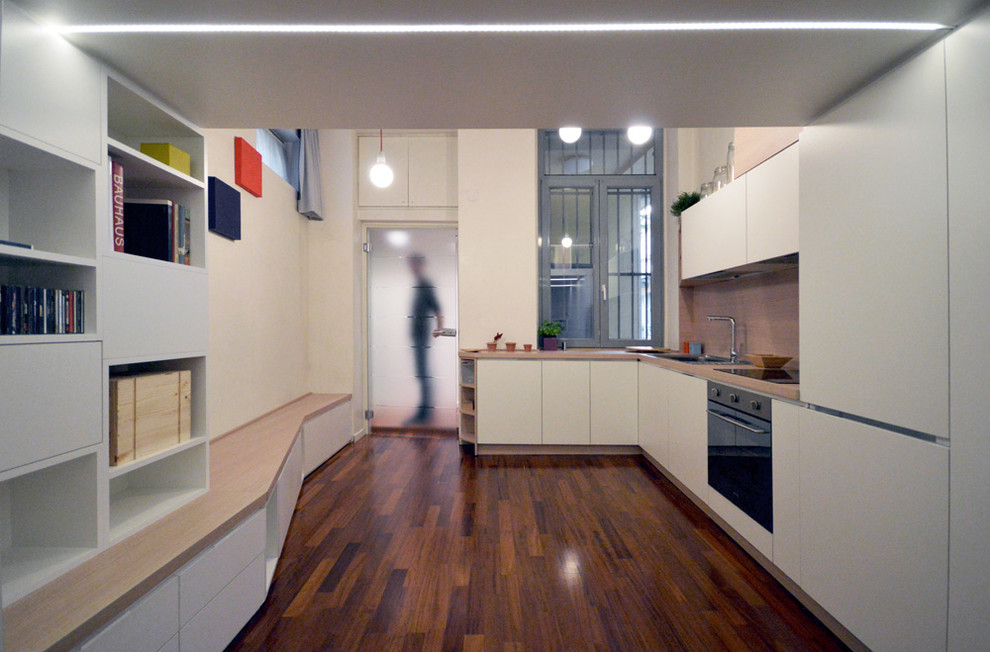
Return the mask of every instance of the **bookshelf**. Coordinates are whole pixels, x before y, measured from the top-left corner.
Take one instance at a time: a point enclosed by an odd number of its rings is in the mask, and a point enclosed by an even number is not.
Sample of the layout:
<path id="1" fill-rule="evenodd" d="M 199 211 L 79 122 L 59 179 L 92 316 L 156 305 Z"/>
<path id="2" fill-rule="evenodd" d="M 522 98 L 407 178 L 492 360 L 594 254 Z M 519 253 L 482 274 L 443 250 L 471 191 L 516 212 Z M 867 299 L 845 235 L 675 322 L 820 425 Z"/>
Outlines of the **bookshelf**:
<path id="1" fill-rule="evenodd" d="M 476 414 L 476 367 L 475 360 L 470 358 L 461 358 L 460 363 L 459 408 L 459 438 L 462 443 L 477 444 Z"/>

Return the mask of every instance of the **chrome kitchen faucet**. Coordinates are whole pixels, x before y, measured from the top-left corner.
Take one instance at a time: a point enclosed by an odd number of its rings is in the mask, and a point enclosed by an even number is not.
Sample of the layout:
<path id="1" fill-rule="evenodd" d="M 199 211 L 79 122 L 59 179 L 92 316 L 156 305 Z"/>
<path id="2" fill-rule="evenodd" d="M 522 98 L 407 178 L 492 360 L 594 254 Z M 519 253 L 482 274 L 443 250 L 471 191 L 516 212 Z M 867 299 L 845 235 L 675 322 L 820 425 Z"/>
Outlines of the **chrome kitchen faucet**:
<path id="1" fill-rule="evenodd" d="M 710 315 L 706 318 L 710 321 L 728 321 L 730 324 L 731 333 L 730 356 L 730 363 L 737 363 L 739 356 L 736 346 L 736 324 L 734 318 L 730 316 L 720 316 Z"/>

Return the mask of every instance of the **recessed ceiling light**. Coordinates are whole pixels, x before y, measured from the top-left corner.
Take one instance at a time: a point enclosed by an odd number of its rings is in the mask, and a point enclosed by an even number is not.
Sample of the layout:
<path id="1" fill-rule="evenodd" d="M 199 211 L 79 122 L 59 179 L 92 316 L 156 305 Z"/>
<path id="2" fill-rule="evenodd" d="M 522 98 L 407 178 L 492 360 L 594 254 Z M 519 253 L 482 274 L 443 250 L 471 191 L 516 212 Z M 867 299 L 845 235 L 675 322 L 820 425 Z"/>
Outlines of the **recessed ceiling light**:
<path id="1" fill-rule="evenodd" d="M 83 25 L 52 25 L 52 29 L 64 34 L 105 33 L 314 33 L 337 34 L 434 34 L 438 33 L 461 34 L 507 33 L 656 32 L 826 30 L 849 31 L 927 31 L 950 29 L 946 24 L 924 22 L 816 21 L 769 21 L 765 22 L 653 22 L 631 23 L 557 23 L 535 24 L 218 24 L 105 24 Z"/>
<path id="2" fill-rule="evenodd" d="M 560 138 L 564 143 L 571 144 L 575 143 L 581 136 L 583 130 L 579 127 L 562 127 L 557 131 Z"/>

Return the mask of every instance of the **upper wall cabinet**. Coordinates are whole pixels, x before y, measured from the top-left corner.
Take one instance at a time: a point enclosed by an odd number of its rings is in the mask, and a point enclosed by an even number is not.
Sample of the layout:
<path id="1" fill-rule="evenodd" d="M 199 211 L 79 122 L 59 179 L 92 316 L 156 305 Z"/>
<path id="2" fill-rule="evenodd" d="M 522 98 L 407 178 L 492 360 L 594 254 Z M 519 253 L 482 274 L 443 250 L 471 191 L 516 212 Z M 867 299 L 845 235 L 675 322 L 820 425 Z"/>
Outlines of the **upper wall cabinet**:
<path id="1" fill-rule="evenodd" d="M 800 144 L 800 317 L 801 397 L 804 401 L 940 437 L 948 437 L 948 326 L 946 112 L 944 44 L 938 44 L 872 85 L 804 130 Z"/>
<path id="2" fill-rule="evenodd" d="M 2 29 L 0 36 L 0 124 L 11 129 L 95 163 L 102 162 L 101 123 L 102 116 L 101 71 L 99 64 L 82 53 L 58 35 L 28 18 L 20 9 L 6 2 L 3 6 Z"/>
<path id="3" fill-rule="evenodd" d="M 681 262 L 683 279 L 692 279 L 796 253 L 799 247 L 798 236 L 799 190 L 798 145 L 792 145 L 717 192 L 684 212 L 681 223 Z"/>
<path id="4" fill-rule="evenodd" d="M 453 207 L 457 206 L 457 139 L 452 136 L 417 136 L 385 138 L 383 150 L 378 137 L 359 137 L 359 206 L 370 208 L 420 208 Z M 388 164 L 396 175 L 393 182 L 388 188 L 378 188 L 371 183 L 368 174 L 380 151 L 384 152 Z"/>

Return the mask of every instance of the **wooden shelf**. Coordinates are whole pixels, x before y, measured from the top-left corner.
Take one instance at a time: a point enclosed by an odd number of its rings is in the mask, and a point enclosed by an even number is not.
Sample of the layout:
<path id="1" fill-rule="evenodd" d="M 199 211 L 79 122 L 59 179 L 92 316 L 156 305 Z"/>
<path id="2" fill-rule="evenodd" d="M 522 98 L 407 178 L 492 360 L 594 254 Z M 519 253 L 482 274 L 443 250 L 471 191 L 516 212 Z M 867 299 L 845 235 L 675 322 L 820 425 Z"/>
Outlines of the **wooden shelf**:
<path id="1" fill-rule="evenodd" d="M 139 487 L 127 490 L 111 498 L 109 543 L 114 544 L 194 499 L 206 492 L 206 488 L 182 488 L 176 489 Z"/>
<path id="2" fill-rule="evenodd" d="M 3 549 L 2 585 L 3 605 L 11 604 L 84 560 L 96 554 L 97 548 L 69 547 L 19 546 Z"/>
<path id="3" fill-rule="evenodd" d="M 466 415 L 475 416 L 476 414 L 475 410 L 469 406 L 462 404 L 460 407 L 460 413 Z"/>
<path id="4" fill-rule="evenodd" d="M 459 384 L 461 387 L 471 389 L 476 389 L 476 385 L 471 383 L 465 383 L 463 382 Z"/>
<path id="5" fill-rule="evenodd" d="M 140 185 L 152 186 L 177 187 L 205 190 L 205 184 L 199 180 L 146 155 L 122 142 L 109 138 L 107 140 L 109 154 L 123 165 L 124 169 L 125 188 L 129 182 L 136 182 Z"/>
<path id="6" fill-rule="evenodd" d="M 111 466 L 109 469 L 109 478 L 113 479 L 152 464 L 188 449 L 196 446 L 205 445 L 208 440 L 204 437 L 192 437 L 192 438 L 167 449 L 160 451 L 148 456 L 117 466 Z"/>

